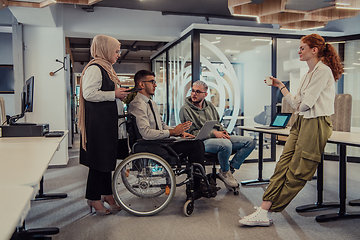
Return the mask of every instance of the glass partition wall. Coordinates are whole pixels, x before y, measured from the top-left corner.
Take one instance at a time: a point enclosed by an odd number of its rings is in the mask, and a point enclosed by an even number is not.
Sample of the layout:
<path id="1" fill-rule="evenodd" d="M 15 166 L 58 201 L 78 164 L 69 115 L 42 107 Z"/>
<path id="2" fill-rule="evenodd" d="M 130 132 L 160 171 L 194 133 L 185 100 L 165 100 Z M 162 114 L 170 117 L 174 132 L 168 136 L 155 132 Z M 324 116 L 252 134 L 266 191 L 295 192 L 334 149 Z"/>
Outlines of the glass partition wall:
<path id="1" fill-rule="evenodd" d="M 167 102 L 168 102 L 167 98 L 166 73 L 167 73 L 166 69 L 166 53 L 162 53 L 159 57 L 152 61 L 152 70 L 155 74 L 155 78 L 157 86 L 156 90 L 156 94 L 154 95 L 153 99 L 159 107 L 159 111 L 162 116 L 164 121 L 166 120 L 168 115 L 167 110 Z"/>
<path id="2" fill-rule="evenodd" d="M 275 112 L 281 111 L 281 101 L 283 96 L 277 88 L 267 86 L 263 81 L 266 76 L 274 76 L 284 82 L 291 92 L 295 93 L 302 77 L 308 70 L 307 64 L 299 60 L 297 49 L 299 48 L 301 35 L 293 35 L 226 31 L 193 29 L 152 57 L 153 70 L 156 74 L 156 79 L 158 83 L 154 98 L 161 109 L 165 122 L 173 127 L 180 122 L 178 114 L 181 107 L 184 103 L 186 97 L 190 96 L 192 82 L 199 80 L 205 81 L 210 86 L 206 100 L 211 101 L 217 109 L 222 123 L 231 134 L 244 134 L 235 127 L 242 124 L 249 125 L 269 124 Z M 360 132 L 360 108 L 356 108 L 356 103 L 360 101 L 360 40 L 346 41 L 345 47 L 341 54 L 345 57 L 344 65 L 346 70 L 343 78 L 336 86 L 337 93 L 351 93 L 353 98 L 352 125 L 352 131 Z M 264 158 L 275 160 L 275 138 L 269 138 L 265 137 L 268 143 L 266 147 L 271 146 L 269 150 L 264 147 Z M 325 38 L 334 41 L 342 38 Z M 339 48 L 338 44 L 334 43 L 335 48 Z M 360 150 L 353 148 L 350 152 Z M 244 135 L 250 135 L 245 130 Z M 255 138 L 257 134 L 252 134 Z"/>
<path id="3" fill-rule="evenodd" d="M 217 109 L 223 124 L 230 133 L 236 133 L 235 129 L 236 125 L 245 120 L 247 124 L 254 124 L 254 117 L 264 111 L 265 106 L 271 105 L 271 89 L 263 83 L 263 79 L 267 76 L 271 75 L 271 38 L 267 37 L 257 38 L 259 37 L 212 34 L 200 34 L 200 60 L 201 64 L 200 79 L 208 83 L 209 89 L 207 100 L 212 102 Z M 260 121 L 258 124 L 268 124 Z"/>
<path id="4" fill-rule="evenodd" d="M 345 41 L 344 45 L 344 67 L 343 82 L 343 86 L 337 88 L 343 91 L 342 93 L 352 94 L 352 103 L 351 126 L 351 132 L 360 132 L 360 70 L 360 40 L 353 40 L 351 41 Z M 359 157 L 360 155 L 360 149 L 355 147 L 348 147 L 348 156 Z"/>

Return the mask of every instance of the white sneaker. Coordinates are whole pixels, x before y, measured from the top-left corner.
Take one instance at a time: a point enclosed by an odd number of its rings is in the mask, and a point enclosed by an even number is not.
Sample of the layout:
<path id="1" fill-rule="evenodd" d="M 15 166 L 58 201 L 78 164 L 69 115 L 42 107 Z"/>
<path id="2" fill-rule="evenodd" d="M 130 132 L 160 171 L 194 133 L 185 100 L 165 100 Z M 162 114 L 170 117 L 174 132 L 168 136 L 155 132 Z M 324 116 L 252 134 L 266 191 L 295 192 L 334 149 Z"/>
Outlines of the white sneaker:
<path id="1" fill-rule="evenodd" d="M 220 168 L 220 173 L 218 174 L 220 178 L 224 181 L 224 183 L 231 187 L 236 187 L 238 186 L 238 182 L 236 180 L 233 176 L 230 170 L 225 172 L 223 172 Z"/>
<path id="2" fill-rule="evenodd" d="M 263 209 L 260 207 L 255 207 L 255 209 L 258 209 L 255 212 L 239 220 L 239 223 L 249 226 L 270 226 L 272 222 L 271 214 L 272 213 L 268 211 Z"/>

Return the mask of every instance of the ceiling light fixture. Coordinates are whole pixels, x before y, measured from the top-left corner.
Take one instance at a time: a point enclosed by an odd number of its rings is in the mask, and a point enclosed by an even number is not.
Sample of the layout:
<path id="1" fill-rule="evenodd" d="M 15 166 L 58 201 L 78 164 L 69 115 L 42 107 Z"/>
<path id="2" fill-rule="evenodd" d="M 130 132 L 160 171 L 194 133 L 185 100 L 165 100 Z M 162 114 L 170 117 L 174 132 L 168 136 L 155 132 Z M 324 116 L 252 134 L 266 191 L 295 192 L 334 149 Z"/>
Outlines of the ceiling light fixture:
<path id="1" fill-rule="evenodd" d="M 269 39 L 255 38 L 254 38 L 250 41 L 263 41 L 270 42 L 273 40 Z"/>
<path id="2" fill-rule="evenodd" d="M 336 9 L 340 9 L 353 10 L 360 10 L 360 8 L 358 7 L 354 7 L 340 6 L 336 6 Z"/>
<path id="3" fill-rule="evenodd" d="M 347 43 L 344 41 L 338 41 L 336 42 L 329 42 L 327 43 L 334 44 Z"/>
<path id="4" fill-rule="evenodd" d="M 291 31 L 299 31 L 302 29 L 296 29 L 286 28 L 280 27 L 280 30 Z"/>
<path id="5" fill-rule="evenodd" d="M 323 28 L 326 26 L 316 26 L 318 27 L 304 28 L 300 30 L 313 30 Z"/>
<path id="6" fill-rule="evenodd" d="M 235 54 L 240 53 L 240 50 L 234 50 L 226 49 L 225 51 L 226 53 Z"/>
<path id="7" fill-rule="evenodd" d="M 221 43 L 220 42 L 220 40 L 211 42 L 213 44 Z"/>

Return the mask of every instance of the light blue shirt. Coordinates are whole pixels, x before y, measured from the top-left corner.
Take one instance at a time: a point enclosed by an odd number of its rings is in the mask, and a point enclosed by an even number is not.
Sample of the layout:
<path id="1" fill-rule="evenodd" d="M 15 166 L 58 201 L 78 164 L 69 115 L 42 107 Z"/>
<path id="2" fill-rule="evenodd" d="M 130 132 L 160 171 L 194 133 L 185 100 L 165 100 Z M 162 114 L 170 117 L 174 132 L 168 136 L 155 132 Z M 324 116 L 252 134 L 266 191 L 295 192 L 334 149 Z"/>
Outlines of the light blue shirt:
<path id="1" fill-rule="evenodd" d="M 171 127 L 167 126 L 161 118 L 157 104 L 146 96 L 138 92 L 135 98 L 131 102 L 128 109 L 128 112 L 136 117 L 136 122 L 139 132 L 144 140 L 154 140 L 166 138 L 170 136 L 169 129 L 173 129 Z M 155 113 L 156 121 L 158 124 L 159 130 L 156 130 L 156 125 L 154 115 L 152 111 L 148 102 L 150 99 Z"/>

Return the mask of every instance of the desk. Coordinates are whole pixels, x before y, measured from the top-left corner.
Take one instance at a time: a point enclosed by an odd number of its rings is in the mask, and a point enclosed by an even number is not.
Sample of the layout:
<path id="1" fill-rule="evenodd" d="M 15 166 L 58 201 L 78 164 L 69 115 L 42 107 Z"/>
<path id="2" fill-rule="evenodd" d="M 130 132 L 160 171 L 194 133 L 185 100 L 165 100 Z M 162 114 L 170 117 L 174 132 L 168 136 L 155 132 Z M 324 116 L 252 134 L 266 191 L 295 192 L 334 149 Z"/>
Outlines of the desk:
<path id="1" fill-rule="evenodd" d="M 42 190 L 43 175 L 47 168 L 50 161 L 57 150 L 61 142 L 68 132 L 67 130 L 62 137 L 53 138 L 35 137 L 0 138 L 0 186 L 5 186 L 17 188 L 19 186 L 31 187 L 31 195 L 27 202 L 35 198 L 44 197 L 48 198 L 49 197 L 43 194 Z M 6 215 L 1 212 L 1 217 L 11 218 L 13 214 L 17 218 L 22 214 L 15 211 L 10 211 L 5 213 Z M 16 202 L 18 197 L 7 195 L 11 197 L 2 197 Z M 50 231 L 55 232 L 59 230 L 51 227 Z M 39 194 L 35 197 L 36 193 L 39 188 L 39 181 L 40 183 L 40 187 Z M 21 234 L 26 236 L 26 231 L 22 231 Z M 66 193 L 59 196 L 62 197 L 67 197 Z M 16 230 L 13 227 L 11 231 Z M 14 208 L 10 208 L 9 209 L 14 210 Z"/>
<path id="2" fill-rule="evenodd" d="M 15 229 L 22 223 L 30 208 L 30 201 L 33 196 L 33 190 L 31 187 L 23 186 L 6 186 L 0 185 L 0 191 L 2 196 L 0 199 L 0 240 L 6 240 L 10 239 Z M 2 197 L 4 196 L 11 196 L 9 197 Z"/>
<path id="3" fill-rule="evenodd" d="M 334 220 L 350 218 L 360 218 L 360 212 L 350 213 L 346 213 L 346 146 L 351 146 L 360 147 L 360 133 L 345 132 L 333 131 L 332 135 L 327 142 L 332 143 L 339 144 L 340 148 L 339 169 L 339 194 L 340 204 L 331 204 L 327 205 L 322 202 L 323 176 L 322 170 L 322 164 L 323 163 L 319 164 L 318 173 L 320 176 L 318 174 L 318 202 L 314 204 L 302 206 L 297 208 L 301 211 L 305 211 L 317 208 L 340 207 L 340 211 L 338 213 L 321 215 L 316 217 L 316 221 L 320 222 L 324 222 Z M 243 126 L 237 127 L 244 130 L 259 132 L 259 175 L 258 182 L 264 181 L 261 176 L 262 164 L 262 156 L 260 156 L 260 151 L 262 153 L 262 144 L 263 134 L 266 133 L 287 136 L 289 135 L 290 128 L 282 129 L 258 129 L 253 127 Z"/>
<path id="4" fill-rule="evenodd" d="M 237 120 L 241 120 L 249 118 L 248 119 L 252 118 L 253 117 L 245 116 L 237 116 Z M 226 120 L 230 120 L 234 117 L 232 116 L 223 116 L 223 118 L 221 119 Z"/>

